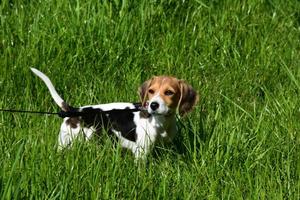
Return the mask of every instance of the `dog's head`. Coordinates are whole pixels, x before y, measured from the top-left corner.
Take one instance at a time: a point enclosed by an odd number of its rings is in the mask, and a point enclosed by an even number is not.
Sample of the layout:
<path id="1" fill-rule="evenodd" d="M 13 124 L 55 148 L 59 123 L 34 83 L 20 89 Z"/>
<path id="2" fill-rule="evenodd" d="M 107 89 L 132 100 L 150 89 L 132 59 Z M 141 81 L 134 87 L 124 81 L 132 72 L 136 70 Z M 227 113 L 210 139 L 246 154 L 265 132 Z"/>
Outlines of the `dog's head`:
<path id="1" fill-rule="evenodd" d="M 142 103 L 147 106 L 147 110 L 149 114 L 166 115 L 175 114 L 177 109 L 182 116 L 191 111 L 193 107 L 196 103 L 198 99 L 198 96 L 195 90 L 183 80 L 178 80 L 177 78 L 169 76 L 156 76 L 146 81 L 139 87 L 139 93 Z"/>

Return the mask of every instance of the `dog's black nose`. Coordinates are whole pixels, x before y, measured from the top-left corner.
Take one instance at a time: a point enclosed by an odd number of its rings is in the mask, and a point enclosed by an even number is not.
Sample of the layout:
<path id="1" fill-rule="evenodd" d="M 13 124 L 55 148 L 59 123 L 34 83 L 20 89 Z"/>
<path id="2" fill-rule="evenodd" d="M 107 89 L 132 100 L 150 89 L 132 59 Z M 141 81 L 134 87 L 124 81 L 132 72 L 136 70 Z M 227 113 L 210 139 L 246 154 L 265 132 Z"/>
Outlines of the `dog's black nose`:
<path id="1" fill-rule="evenodd" d="M 159 105 L 157 102 L 153 102 L 150 104 L 150 108 L 154 111 L 158 109 Z"/>

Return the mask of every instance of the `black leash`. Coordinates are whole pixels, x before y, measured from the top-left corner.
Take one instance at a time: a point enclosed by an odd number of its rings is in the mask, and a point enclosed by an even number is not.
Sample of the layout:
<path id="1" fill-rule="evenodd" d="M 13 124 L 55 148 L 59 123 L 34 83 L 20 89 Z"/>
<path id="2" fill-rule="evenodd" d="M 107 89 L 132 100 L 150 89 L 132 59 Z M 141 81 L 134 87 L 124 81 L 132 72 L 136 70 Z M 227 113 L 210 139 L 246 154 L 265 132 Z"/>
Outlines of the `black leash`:
<path id="1" fill-rule="evenodd" d="M 23 113 L 38 114 L 53 115 L 58 115 L 61 113 L 59 112 L 54 112 L 38 111 L 33 111 L 23 110 L 7 109 L 0 109 L 0 112 L 8 112 L 15 113 L 15 112 L 19 113 Z"/>
<path id="2" fill-rule="evenodd" d="M 12 109 L 0 109 L 0 112 L 20 113 L 38 114 L 45 115 L 57 115 L 62 118 L 69 117 L 77 117 L 87 115 L 91 113 L 85 112 L 81 112 L 76 110 L 66 111 L 55 112 L 39 111 L 20 110 Z M 124 111 L 128 111 L 135 112 L 143 110 L 142 108 L 135 108 L 133 109 L 116 109 L 105 111 L 97 111 L 97 112 L 105 114 L 108 114 L 113 112 Z"/>

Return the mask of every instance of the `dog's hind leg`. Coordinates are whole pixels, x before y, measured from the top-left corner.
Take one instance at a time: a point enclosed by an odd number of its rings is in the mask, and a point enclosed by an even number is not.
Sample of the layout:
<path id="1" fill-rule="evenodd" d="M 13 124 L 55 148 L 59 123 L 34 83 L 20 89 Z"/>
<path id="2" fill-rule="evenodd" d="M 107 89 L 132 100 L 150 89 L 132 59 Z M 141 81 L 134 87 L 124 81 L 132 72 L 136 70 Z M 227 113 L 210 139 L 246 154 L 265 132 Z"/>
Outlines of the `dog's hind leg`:
<path id="1" fill-rule="evenodd" d="M 73 125 L 71 125 L 67 122 L 68 120 L 68 118 L 65 118 L 63 123 L 62 123 L 59 135 L 58 141 L 59 149 L 63 149 L 64 148 L 72 145 L 72 141 L 77 138 L 81 130 L 79 122 L 78 121 L 78 125 L 75 127 L 70 127 Z"/>

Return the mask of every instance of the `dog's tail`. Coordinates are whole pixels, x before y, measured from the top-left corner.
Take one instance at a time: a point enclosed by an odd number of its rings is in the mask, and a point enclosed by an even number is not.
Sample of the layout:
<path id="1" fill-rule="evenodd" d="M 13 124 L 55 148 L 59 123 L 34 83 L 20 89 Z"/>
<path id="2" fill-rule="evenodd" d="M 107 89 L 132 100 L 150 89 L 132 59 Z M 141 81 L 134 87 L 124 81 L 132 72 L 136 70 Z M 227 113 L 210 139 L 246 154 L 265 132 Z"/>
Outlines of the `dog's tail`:
<path id="1" fill-rule="evenodd" d="M 70 111 L 70 107 L 61 97 L 57 92 L 55 89 L 55 88 L 50 80 L 45 74 L 38 70 L 34 68 L 31 68 L 32 72 L 40 78 L 41 78 L 48 88 L 52 97 L 56 103 L 62 110 L 66 112 L 66 111 Z"/>

